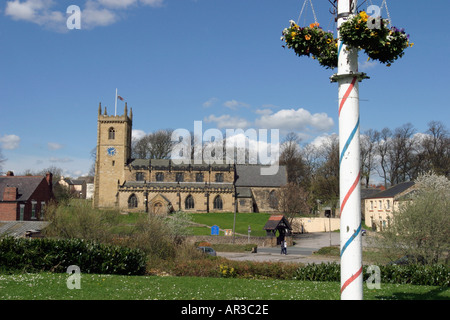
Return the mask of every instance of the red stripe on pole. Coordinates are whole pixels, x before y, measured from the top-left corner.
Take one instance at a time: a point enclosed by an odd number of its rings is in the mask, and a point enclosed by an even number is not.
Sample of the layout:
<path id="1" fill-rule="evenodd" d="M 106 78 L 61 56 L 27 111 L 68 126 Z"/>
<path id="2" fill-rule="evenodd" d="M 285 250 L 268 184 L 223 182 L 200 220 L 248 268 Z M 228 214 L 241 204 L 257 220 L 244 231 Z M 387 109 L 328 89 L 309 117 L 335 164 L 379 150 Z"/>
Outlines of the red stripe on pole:
<path id="1" fill-rule="evenodd" d="M 341 216 L 341 215 L 344 210 L 344 208 L 350 196 L 353 192 L 357 186 L 360 180 L 361 172 L 359 172 L 358 175 L 350 189 L 346 195 L 341 205 L 340 213 L 339 216 Z"/>
<path id="2" fill-rule="evenodd" d="M 363 269 L 362 265 L 361 267 L 356 274 L 352 275 L 352 277 L 351 277 L 345 282 L 341 288 L 341 295 L 348 285 L 349 285 L 356 279 L 361 275 Z"/>
<path id="3" fill-rule="evenodd" d="M 340 115 L 341 110 L 346 101 L 352 90 L 353 89 L 357 79 L 357 77 L 354 77 L 344 96 L 341 101 L 339 109 L 339 115 Z"/>

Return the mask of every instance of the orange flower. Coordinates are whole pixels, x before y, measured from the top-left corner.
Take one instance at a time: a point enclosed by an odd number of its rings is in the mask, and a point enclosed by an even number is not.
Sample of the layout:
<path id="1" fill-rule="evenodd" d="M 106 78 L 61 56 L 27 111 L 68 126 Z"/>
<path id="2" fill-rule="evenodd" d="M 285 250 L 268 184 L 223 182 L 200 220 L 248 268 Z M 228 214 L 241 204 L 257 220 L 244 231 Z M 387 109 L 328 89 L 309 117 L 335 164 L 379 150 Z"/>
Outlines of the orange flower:
<path id="1" fill-rule="evenodd" d="M 305 35 L 305 38 L 308 42 L 311 38 L 311 36 L 309 35 Z"/>
<path id="2" fill-rule="evenodd" d="M 319 27 L 319 23 L 312 23 L 314 24 L 310 24 L 310 28 Z"/>

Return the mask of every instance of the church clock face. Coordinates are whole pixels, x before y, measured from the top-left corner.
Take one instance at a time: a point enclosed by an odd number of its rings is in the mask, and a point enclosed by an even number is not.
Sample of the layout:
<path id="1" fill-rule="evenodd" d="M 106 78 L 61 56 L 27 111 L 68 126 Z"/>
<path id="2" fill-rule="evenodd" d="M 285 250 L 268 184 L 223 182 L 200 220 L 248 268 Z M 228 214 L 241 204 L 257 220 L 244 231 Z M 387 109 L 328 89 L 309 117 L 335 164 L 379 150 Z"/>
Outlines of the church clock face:
<path id="1" fill-rule="evenodd" d="M 107 150 L 107 154 L 110 156 L 115 156 L 117 152 L 117 150 L 113 147 L 109 147 Z"/>

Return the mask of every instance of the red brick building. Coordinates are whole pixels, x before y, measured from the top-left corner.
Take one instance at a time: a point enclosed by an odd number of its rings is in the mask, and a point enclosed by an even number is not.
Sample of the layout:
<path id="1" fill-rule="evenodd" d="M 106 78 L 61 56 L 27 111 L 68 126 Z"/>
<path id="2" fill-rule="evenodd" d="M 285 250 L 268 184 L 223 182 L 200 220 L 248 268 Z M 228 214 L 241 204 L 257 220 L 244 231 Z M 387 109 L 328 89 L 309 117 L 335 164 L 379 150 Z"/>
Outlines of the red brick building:
<path id="1" fill-rule="evenodd" d="M 10 170 L 6 176 L 0 176 L 0 221 L 23 221 L 44 220 L 45 208 L 49 201 L 53 199 L 53 195 L 52 174 L 47 172 L 46 177 L 40 176 L 15 176 Z"/>

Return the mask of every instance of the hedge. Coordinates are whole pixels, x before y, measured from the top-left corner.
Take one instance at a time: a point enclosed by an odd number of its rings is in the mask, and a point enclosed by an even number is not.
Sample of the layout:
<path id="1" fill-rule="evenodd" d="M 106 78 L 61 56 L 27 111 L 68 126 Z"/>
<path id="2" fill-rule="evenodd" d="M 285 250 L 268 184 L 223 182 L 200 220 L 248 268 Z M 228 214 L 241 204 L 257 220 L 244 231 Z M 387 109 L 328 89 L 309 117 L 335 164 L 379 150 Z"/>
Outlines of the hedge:
<path id="1" fill-rule="evenodd" d="M 12 271 L 17 270 L 27 272 L 49 271 L 54 272 L 65 272 L 70 265 L 75 265 L 79 267 L 82 273 L 115 274 L 128 275 L 140 275 L 145 273 L 146 267 L 146 256 L 143 251 L 119 246 L 109 245 L 78 239 L 29 239 L 21 238 L 5 237 L 0 239 L 0 268 L 4 271 Z"/>
<path id="2" fill-rule="evenodd" d="M 447 287 L 450 286 L 450 270 L 449 266 L 440 264 L 434 265 L 384 265 L 378 266 L 380 270 L 381 283 L 401 284 L 424 285 Z M 334 262 L 335 263 L 310 264 L 304 267 L 300 267 L 296 272 L 295 279 L 299 280 L 320 281 L 340 281 L 340 265 Z M 363 266 L 363 281 L 367 281 L 373 273 L 371 272 L 367 272 L 368 266 Z"/>

